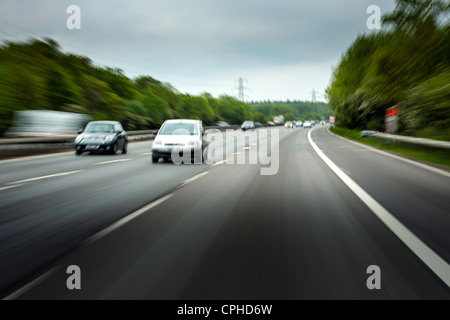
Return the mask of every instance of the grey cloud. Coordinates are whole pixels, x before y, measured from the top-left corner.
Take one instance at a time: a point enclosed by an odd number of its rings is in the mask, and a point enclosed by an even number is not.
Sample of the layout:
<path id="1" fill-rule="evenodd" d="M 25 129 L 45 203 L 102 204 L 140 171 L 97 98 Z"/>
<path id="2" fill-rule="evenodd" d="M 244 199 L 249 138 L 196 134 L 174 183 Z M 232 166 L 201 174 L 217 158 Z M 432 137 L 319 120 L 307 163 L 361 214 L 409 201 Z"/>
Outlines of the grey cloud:
<path id="1" fill-rule="evenodd" d="M 91 57 L 97 63 L 121 67 L 131 76 L 141 74 L 160 75 L 170 82 L 172 77 L 179 79 L 191 79 L 192 83 L 200 83 L 199 78 L 219 78 L 232 74 L 245 76 L 249 70 L 282 67 L 302 63 L 320 64 L 338 60 L 342 52 L 359 33 L 368 31 L 365 24 L 368 17 L 366 10 L 369 5 L 375 4 L 380 6 L 383 12 L 391 11 L 395 6 L 394 0 L 327 0 L 306 1 L 282 0 L 273 1 L 257 0 L 181 0 L 149 1 L 139 0 L 119 1 L 115 0 L 101 1 L 78 0 L 76 4 L 82 9 L 82 31 L 69 31 L 65 26 L 67 6 L 76 2 L 65 0 L 30 0 L 26 1 L 0 0 L 0 21 L 8 22 L 33 32 L 35 34 L 0 24 L 0 30 L 5 29 L 5 33 L 0 33 L 0 39 L 15 40 L 38 34 L 52 37 L 61 42 L 63 48 Z M 325 74 L 323 83 L 328 82 L 329 74 Z"/>

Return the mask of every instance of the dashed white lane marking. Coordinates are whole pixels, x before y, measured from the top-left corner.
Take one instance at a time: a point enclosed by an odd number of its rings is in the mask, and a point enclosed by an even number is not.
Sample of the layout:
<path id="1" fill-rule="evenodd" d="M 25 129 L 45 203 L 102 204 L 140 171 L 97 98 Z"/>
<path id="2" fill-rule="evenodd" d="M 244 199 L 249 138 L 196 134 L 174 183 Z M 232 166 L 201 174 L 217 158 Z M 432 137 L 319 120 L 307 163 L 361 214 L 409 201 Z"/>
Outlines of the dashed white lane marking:
<path id="1" fill-rule="evenodd" d="M 246 147 L 241 150 L 250 150 L 250 147 Z"/>
<path id="2" fill-rule="evenodd" d="M 132 158 L 130 159 L 123 159 L 108 161 L 96 163 L 95 165 L 99 165 L 110 164 L 114 163 L 125 162 L 133 160 Z"/>
<path id="3" fill-rule="evenodd" d="M 21 184 L 17 184 L 19 185 L 16 185 L 5 187 L 0 188 L 0 192 L 1 191 L 9 189 L 14 188 L 21 186 Z"/>
<path id="4" fill-rule="evenodd" d="M 173 196 L 173 194 L 169 194 L 159 199 L 154 201 L 138 210 L 127 216 L 114 223 L 110 226 L 94 235 L 85 241 L 85 244 L 88 244 L 98 240 L 117 229 L 148 211 L 154 208 L 167 200 Z"/>
<path id="5" fill-rule="evenodd" d="M 179 185 L 179 189 L 180 188 L 206 175 L 210 172 L 206 171 L 186 180 L 181 184 Z"/>
<path id="6" fill-rule="evenodd" d="M 419 162 L 411 160 L 398 156 L 392 154 L 375 148 L 368 145 L 351 140 L 340 136 L 332 132 L 328 128 L 327 130 L 329 134 L 330 134 L 342 140 L 350 143 L 357 146 L 365 148 L 371 151 L 376 152 L 385 156 L 399 160 L 422 168 L 445 176 L 450 178 L 450 172 L 448 172 Z"/>
<path id="7" fill-rule="evenodd" d="M 84 170 L 80 170 L 76 171 L 66 172 L 50 175 L 33 178 L 22 180 L 14 182 L 8 183 L 8 185 L 22 184 L 23 183 L 35 181 L 45 179 L 56 177 L 65 176 L 75 174 L 83 171 Z"/>
<path id="8" fill-rule="evenodd" d="M 363 189 L 353 180 L 347 175 L 320 150 L 311 138 L 311 130 L 308 134 L 308 140 L 316 152 L 328 166 L 350 189 L 357 196 L 361 199 L 382 222 L 408 247 L 450 288 L 450 265 L 430 248 L 389 212 L 382 206 Z"/>
<path id="9" fill-rule="evenodd" d="M 143 153 L 139 155 L 141 156 L 152 155 L 151 151 L 150 153 Z"/>
<path id="10" fill-rule="evenodd" d="M 34 287 L 41 283 L 48 278 L 58 270 L 57 266 L 34 280 L 11 294 L 2 299 L 3 300 L 5 301 L 10 300 L 14 300 L 33 288 Z"/>
<path id="11" fill-rule="evenodd" d="M 220 165 L 227 163 L 228 160 L 224 160 L 219 162 L 218 162 L 212 165 L 212 167 Z"/>

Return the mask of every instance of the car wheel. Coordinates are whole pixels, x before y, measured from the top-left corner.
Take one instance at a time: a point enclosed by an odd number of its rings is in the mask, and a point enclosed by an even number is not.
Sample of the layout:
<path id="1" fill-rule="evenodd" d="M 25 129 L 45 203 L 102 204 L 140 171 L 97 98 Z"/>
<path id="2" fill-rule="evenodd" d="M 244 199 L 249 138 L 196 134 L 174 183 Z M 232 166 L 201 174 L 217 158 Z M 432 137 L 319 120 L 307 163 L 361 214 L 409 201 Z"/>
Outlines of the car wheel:
<path id="1" fill-rule="evenodd" d="M 80 156 L 82 153 L 82 151 L 78 150 L 76 150 L 75 153 L 76 156 Z"/>
<path id="2" fill-rule="evenodd" d="M 202 151 L 202 164 L 206 164 L 208 159 L 208 147 L 205 147 Z"/>
<path id="3" fill-rule="evenodd" d="M 152 157 L 152 163 L 158 163 L 159 162 L 159 158 L 157 157 Z"/>
<path id="4" fill-rule="evenodd" d="M 110 154 L 114 155 L 116 154 L 118 150 L 117 147 L 117 143 L 114 143 L 114 144 L 111 150 L 110 149 Z"/>
<path id="5" fill-rule="evenodd" d="M 127 154 L 127 144 L 129 143 L 125 142 L 123 147 L 122 150 L 122 154 Z"/>

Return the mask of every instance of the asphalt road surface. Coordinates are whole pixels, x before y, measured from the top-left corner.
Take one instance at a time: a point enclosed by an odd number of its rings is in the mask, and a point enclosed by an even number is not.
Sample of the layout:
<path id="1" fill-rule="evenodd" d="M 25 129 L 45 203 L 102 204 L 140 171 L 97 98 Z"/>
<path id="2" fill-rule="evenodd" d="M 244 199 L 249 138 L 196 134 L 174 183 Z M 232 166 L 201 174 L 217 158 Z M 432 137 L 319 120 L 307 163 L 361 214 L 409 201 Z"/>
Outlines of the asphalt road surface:
<path id="1" fill-rule="evenodd" d="M 334 136 L 324 126 L 311 130 L 305 129 L 279 130 L 279 171 L 274 175 L 261 175 L 261 164 L 230 164 L 235 157 L 255 153 L 267 136 L 248 132 L 249 140 L 226 150 L 228 161 L 217 165 L 175 165 L 168 163 L 151 164 L 150 142 L 130 143 L 128 155 L 84 155 L 76 158 L 72 153 L 0 162 L 0 293 L 3 298 L 20 299 L 450 299 L 448 284 L 450 253 L 449 173 L 404 161 Z M 72 265 L 80 266 L 81 274 L 81 290 L 68 290 L 66 283 L 68 278 L 67 267 Z M 376 265 L 381 269 L 381 290 L 369 290 L 367 268 Z M 348 181 L 330 168 L 313 148 L 311 141 L 333 164 L 361 189 L 358 193 Z"/>

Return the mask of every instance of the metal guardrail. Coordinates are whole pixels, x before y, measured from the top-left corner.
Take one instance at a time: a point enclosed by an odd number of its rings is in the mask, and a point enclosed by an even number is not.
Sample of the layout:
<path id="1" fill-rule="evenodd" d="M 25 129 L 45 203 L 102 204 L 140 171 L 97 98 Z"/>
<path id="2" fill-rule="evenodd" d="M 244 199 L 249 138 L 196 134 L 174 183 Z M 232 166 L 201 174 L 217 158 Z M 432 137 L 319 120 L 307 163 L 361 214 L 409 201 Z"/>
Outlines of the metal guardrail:
<path id="1" fill-rule="evenodd" d="M 410 144 L 414 144 L 426 146 L 430 147 L 446 149 L 450 149 L 450 142 L 446 141 L 433 140 L 433 139 L 420 138 L 404 136 L 396 135 L 381 133 L 377 133 L 375 136 L 382 139 L 386 140 L 390 140 L 408 143 Z"/>
<path id="2" fill-rule="evenodd" d="M 35 137 L 17 138 L 10 138 L 0 139 L 0 147 L 6 145 L 10 145 L 33 144 L 41 144 L 64 143 L 73 143 L 77 135 L 63 135 L 61 136 Z M 129 140 L 137 140 L 138 137 L 147 138 L 153 136 L 154 130 L 148 130 L 144 131 L 134 131 L 126 132 L 130 138 L 133 138 Z"/>
<path id="3" fill-rule="evenodd" d="M 12 158 L 17 157 L 50 153 L 55 152 L 72 150 L 74 147 L 74 141 L 77 135 L 68 135 L 64 136 L 38 137 L 14 138 L 10 138 L 0 139 L 0 159 Z M 143 141 L 147 140 L 150 141 L 155 137 L 158 130 L 145 130 L 143 131 L 131 131 L 127 132 L 128 138 L 130 142 L 135 141 Z M 222 131 L 229 130 L 235 130 L 240 128 L 239 124 L 234 126 L 223 127 L 217 126 L 205 127 L 205 130 L 216 129 Z"/>
<path id="4" fill-rule="evenodd" d="M 379 138 L 384 140 L 400 142 L 411 144 L 419 145 L 436 148 L 445 149 L 450 149 L 450 142 L 446 141 L 442 141 L 424 138 L 420 138 L 407 136 L 396 135 L 383 133 L 376 131 L 366 131 L 368 130 L 360 132 L 362 137 L 374 137 Z"/>

